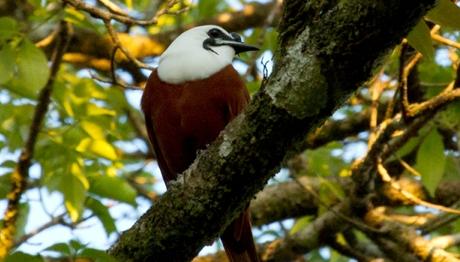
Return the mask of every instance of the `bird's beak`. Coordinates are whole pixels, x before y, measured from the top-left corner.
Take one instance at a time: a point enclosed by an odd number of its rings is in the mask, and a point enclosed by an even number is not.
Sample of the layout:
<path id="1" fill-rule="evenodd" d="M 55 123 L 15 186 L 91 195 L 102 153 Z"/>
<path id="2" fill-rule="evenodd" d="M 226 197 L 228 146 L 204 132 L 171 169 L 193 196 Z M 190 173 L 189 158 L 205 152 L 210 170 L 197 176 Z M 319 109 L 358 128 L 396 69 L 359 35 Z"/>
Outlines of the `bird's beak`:
<path id="1" fill-rule="evenodd" d="M 230 37 L 223 39 L 221 38 L 215 39 L 215 45 L 226 45 L 230 46 L 234 48 L 236 54 L 249 51 L 255 51 L 259 50 L 259 48 L 242 42 L 241 38 L 238 34 L 234 33 L 230 33 L 232 37 Z"/>

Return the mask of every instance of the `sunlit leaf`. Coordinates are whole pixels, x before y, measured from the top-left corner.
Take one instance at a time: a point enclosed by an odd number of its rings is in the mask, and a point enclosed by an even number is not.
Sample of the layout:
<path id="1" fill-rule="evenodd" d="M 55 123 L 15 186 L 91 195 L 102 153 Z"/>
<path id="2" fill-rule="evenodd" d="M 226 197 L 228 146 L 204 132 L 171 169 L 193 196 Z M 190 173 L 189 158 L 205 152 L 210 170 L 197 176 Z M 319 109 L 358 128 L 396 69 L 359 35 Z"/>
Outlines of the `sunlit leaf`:
<path id="1" fill-rule="evenodd" d="M 56 173 L 47 179 L 46 183 L 50 190 L 58 190 L 63 194 L 64 198 L 64 204 L 71 219 L 74 222 L 78 221 L 82 213 L 87 190 L 83 182 L 82 184 L 81 174 L 80 177 L 75 175 L 70 172 L 66 173 Z"/>
<path id="2" fill-rule="evenodd" d="M 108 237 L 111 233 L 116 232 L 116 227 L 115 222 L 111 215 L 110 215 L 108 207 L 107 207 L 95 198 L 89 197 L 86 202 L 86 206 L 92 211 L 101 222 L 104 228 L 107 235 Z"/>
<path id="3" fill-rule="evenodd" d="M 456 4 L 449 0 L 438 0 L 437 5 L 426 14 L 426 17 L 433 22 L 442 26 L 451 27 L 456 29 L 460 29 L 460 8 Z"/>
<path id="4" fill-rule="evenodd" d="M 99 32 L 99 28 L 95 24 L 90 22 L 87 18 L 84 13 L 77 10 L 78 9 L 70 8 L 65 8 L 64 16 L 64 20 L 77 26 L 82 28 L 94 30 L 94 31 Z"/>
<path id="5" fill-rule="evenodd" d="M 89 152 L 97 156 L 105 158 L 111 160 L 116 160 L 117 158 L 117 154 L 115 149 L 113 145 L 104 140 L 97 140 L 89 138 L 84 138 L 77 147 L 76 149 L 78 152 L 85 153 Z"/>
<path id="6" fill-rule="evenodd" d="M 116 200 L 130 204 L 134 205 L 135 203 L 136 191 L 130 186 L 126 180 L 118 177 L 113 177 L 101 175 L 94 175 L 89 177 L 90 181 L 90 187 L 89 191 L 100 196 Z"/>
<path id="7" fill-rule="evenodd" d="M 87 104 L 86 111 L 87 115 L 96 116 L 100 115 L 115 116 L 116 114 L 117 113 L 113 110 L 101 107 L 91 103 L 89 104 Z"/>
<path id="8" fill-rule="evenodd" d="M 32 43 L 28 39 L 24 39 L 22 43 L 18 46 L 17 51 L 16 60 L 17 72 L 10 85 L 8 86 L 10 90 L 18 94 L 29 98 L 33 98 L 37 96 L 38 92 L 47 82 L 49 74 L 48 61 L 42 50 L 39 49 Z"/>
<path id="9" fill-rule="evenodd" d="M 133 4 L 132 0 L 125 0 L 125 4 L 127 8 L 132 9 L 133 8 Z"/>
<path id="10" fill-rule="evenodd" d="M 0 41 L 4 39 L 8 39 L 15 35 L 18 31 L 18 26 L 16 20 L 12 19 L 14 18 L 6 17 L 0 17 Z"/>
<path id="11" fill-rule="evenodd" d="M 424 20 L 423 19 L 419 21 L 419 22 L 412 30 L 408 35 L 407 38 L 409 44 L 423 55 L 425 58 L 432 59 L 434 58 L 434 49 L 432 44 L 430 31 Z"/>
<path id="12" fill-rule="evenodd" d="M 97 140 L 101 140 L 105 139 L 105 136 L 103 128 L 98 124 L 96 123 L 85 120 L 84 120 L 80 122 L 80 124 L 84 131 L 92 138 Z"/>
<path id="13" fill-rule="evenodd" d="M 73 176 L 69 176 L 64 183 L 61 184 L 61 189 L 64 195 L 64 203 L 67 210 L 72 221 L 75 222 L 79 219 L 83 210 L 83 206 L 86 195 L 86 191 L 84 185 L 81 184 L 80 180 Z"/>
<path id="14" fill-rule="evenodd" d="M 441 135 L 437 131 L 436 129 L 433 129 L 425 138 L 420 147 L 417 153 L 416 160 L 416 168 L 422 176 L 422 181 L 424 185 L 433 196 L 436 189 L 444 174 L 446 159 L 444 151 L 444 146 Z"/>

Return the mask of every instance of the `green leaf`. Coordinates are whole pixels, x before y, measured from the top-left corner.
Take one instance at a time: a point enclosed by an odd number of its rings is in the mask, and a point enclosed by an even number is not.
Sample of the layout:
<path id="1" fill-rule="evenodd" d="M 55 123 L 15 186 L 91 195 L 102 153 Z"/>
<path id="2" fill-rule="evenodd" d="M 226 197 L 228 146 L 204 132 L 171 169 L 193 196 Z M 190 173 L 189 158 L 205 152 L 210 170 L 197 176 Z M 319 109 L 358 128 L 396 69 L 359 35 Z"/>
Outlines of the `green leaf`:
<path id="1" fill-rule="evenodd" d="M 46 180 L 49 181 L 48 187 L 52 190 L 57 190 L 61 192 L 64 196 L 64 204 L 71 219 L 75 223 L 80 217 L 83 210 L 85 198 L 86 198 L 87 187 L 82 180 L 83 174 L 77 175 L 71 173 L 75 170 L 69 170 L 72 172 L 64 173 L 56 173 Z M 68 167 L 71 169 L 73 167 Z"/>
<path id="2" fill-rule="evenodd" d="M 9 44 L 5 44 L 1 50 L 0 51 L 0 84 L 3 84 L 7 82 L 12 78 L 14 74 L 15 54 L 14 49 Z M 0 23 L 1 25 L 1 20 Z"/>
<path id="3" fill-rule="evenodd" d="M 74 222 L 78 221 L 83 210 L 83 206 L 86 194 L 86 190 L 84 186 L 79 179 L 74 176 L 69 176 L 71 177 L 61 184 L 61 190 L 64 195 L 64 203 L 72 221 Z"/>
<path id="4" fill-rule="evenodd" d="M 8 39 L 14 36 L 18 31 L 18 26 L 17 22 L 13 18 L 7 17 L 0 17 L 0 40 L 4 39 Z"/>
<path id="5" fill-rule="evenodd" d="M 106 251 L 89 248 L 85 248 L 80 254 L 79 257 L 86 258 L 90 258 L 91 261 L 96 262 L 117 262 L 117 260 L 113 257 L 106 253 Z"/>
<path id="6" fill-rule="evenodd" d="M 72 249 L 75 252 L 73 253 L 77 253 L 81 250 L 86 247 L 85 245 L 80 242 L 76 240 L 73 239 L 69 241 L 69 245 Z"/>
<path id="7" fill-rule="evenodd" d="M 10 90 L 22 96 L 30 98 L 35 98 L 37 95 L 39 90 L 47 83 L 49 75 L 48 61 L 44 53 L 33 44 L 28 39 L 24 39 L 19 47 L 18 46 L 16 60 L 17 72 L 9 87 Z"/>
<path id="8" fill-rule="evenodd" d="M 117 158 L 117 153 L 113 145 L 104 140 L 99 140 L 101 139 L 95 140 L 96 139 L 84 138 L 76 148 L 76 152 L 77 151 L 82 153 L 89 152 L 97 156 L 105 158 L 111 160 L 116 160 Z"/>
<path id="9" fill-rule="evenodd" d="M 9 174 L 4 174 L 0 176 L 0 199 L 5 199 L 6 197 L 6 196 L 10 190 L 11 186 L 11 180 L 10 182 L 11 173 L 7 173 Z"/>
<path id="10" fill-rule="evenodd" d="M 129 185 L 127 181 L 121 178 L 102 175 L 94 175 L 89 177 L 90 183 L 90 187 L 89 191 L 100 196 L 116 200 L 130 204 L 135 206 L 136 191 Z"/>
<path id="11" fill-rule="evenodd" d="M 321 201 L 321 205 L 319 205 L 318 215 L 319 214 L 321 214 L 325 213 L 328 209 L 330 205 L 331 206 L 339 200 L 337 199 L 341 199 L 345 197 L 345 194 L 342 189 L 339 183 L 338 182 L 334 182 L 323 178 L 323 179 L 320 180 L 321 182 L 319 189 L 319 197 Z"/>
<path id="12" fill-rule="evenodd" d="M 447 156 L 446 159 L 446 164 L 445 171 L 444 180 L 456 180 L 460 179 L 460 160 L 458 157 L 452 156 Z"/>
<path id="13" fill-rule="evenodd" d="M 98 200 L 94 198 L 90 197 L 87 200 L 86 205 L 98 218 L 101 222 L 106 232 L 106 233 L 108 237 L 111 233 L 116 232 L 116 226 L 114 220 L 110 214 L 109 209 Z"/>
<path id="14" fill-rule="evenodd" d="M 25 234 L 25 228 L 28 220 L 30 209 L 30 207 L 28 203 L 21 203 L 19 207 L 19 217 L 16 223 L 16 230 L 15 237 L 16 239 L 20 237 Z"/>
<path id="15" fill-rule="evenodd" d="M 445 167 L 446 161 L 446 157 L 444 151 L 444 146 L 441 135 L 437 131 L 435 128 L 425 138 L 420 147 L 417 153 L 416 159 L 416 163 L 415 167 L 419 172 L 422 176 L 422 182 L 429 192 L 433 195 L 436 189 L 444 174 Z"/>
<path id="16" fill-rule="evenodd" d="M 11 254 L 6 257 L 4 262 L 25 262 L 23 261 L 32 262 L 43 262 L 44 260 L 41 256 L 37 255 L 33 255 L 25 253 L 19 251 Z"/>
<path id="17" fill-rule="evenodd" d="M 423 19 L 422 18 L 419 22 L 412 30 L 408 35 L 407 38 L 409 44 L 418 51 L 426 58 L 430 59 L 431 61 L 434 57 L 434 49 L 432 44 L 430 30 Z"/>
<path id="18" fill-rule="evenodd" d="M 290 231 L 290 235 L 292 235 L 298 232 L 308 226 L 311 222 L 312 217 L 306 216 L 301 218 L 300 218 L 296 220 L 295 224 L 293 226 Z"/>
<path id="19" fill-rule="evenodd" d="M 431 20 L 433 22 L 442 26 L 451 27 L 456 29 L 460 29 L 460 8 L 450 0 L 438 0 L 438 4 L 431 10 L 426 14 L 427 19 Z"/>
<path id="20" fill-rule="evenodd" d="M 307 150 L 306 153 L 308 161 L 309 168 L 308 169 L 309 174 L 314 175 L 327 176 L 339 174 L 347 166 L 342 158 L 332 155 L 332 151 L 336 149 L 341 149 L 342 145 L 337 142 L 332 142 L 320 148 L 313 150 Z"/>
<path id="21" fill-rule="evenodd" d="M 50 246 L 43 250 L 44 251 L 51 251 L 56 252 L 62 255 L 71 256 L 72 254 L 72 253 L 71 249 L 69 245 L 65 243 L 57 243 Z"/>

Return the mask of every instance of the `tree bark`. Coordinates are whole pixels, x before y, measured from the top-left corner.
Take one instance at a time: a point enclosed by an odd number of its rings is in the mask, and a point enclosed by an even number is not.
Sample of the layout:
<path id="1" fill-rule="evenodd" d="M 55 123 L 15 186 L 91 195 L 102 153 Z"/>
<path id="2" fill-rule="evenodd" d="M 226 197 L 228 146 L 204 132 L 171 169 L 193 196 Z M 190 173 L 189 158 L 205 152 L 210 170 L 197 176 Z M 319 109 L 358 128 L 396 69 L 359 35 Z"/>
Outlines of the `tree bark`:
<path id="1" fill-rule="evenodd" d="M 200 153 L 195 162 L 179 179 L 171 184 L 167 193 L 137 221 L 133 227 L 122 234 L 118 242 L 113 245 L 109 252 L 122 261 L 190 261 L 205 244 L 210 244 L 241 211 L 255 194 L 262 189 L 269 178 L 278 171 L 280 163 L 289 152 L 294 152 L 304 139 L 307 133 L 319 125 L 369 77 L 391 49 L 396 46 L 433 4 L 434 0 L 379 1 L 371 0 L 319 1 L 286 0 L 280 29 L 280 49 L 276 57 L 276 65 L 272 74 L 254 98 L 247 110 L 230 124 L 214 143 L 204 152 Z"/>

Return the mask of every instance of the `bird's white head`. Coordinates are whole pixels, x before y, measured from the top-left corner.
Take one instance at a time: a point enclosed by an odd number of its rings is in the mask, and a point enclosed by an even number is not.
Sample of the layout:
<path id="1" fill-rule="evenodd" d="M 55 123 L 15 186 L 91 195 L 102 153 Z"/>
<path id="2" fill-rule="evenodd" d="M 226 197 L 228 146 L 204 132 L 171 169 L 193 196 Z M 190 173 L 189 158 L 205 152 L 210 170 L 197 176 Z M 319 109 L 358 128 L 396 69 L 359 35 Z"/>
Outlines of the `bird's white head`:
<path id="1" fill-rule="evenodd" d="M 159 78 L 163 81 L 172 84 L 178 84 L 190 81 L 205 79 L 219 71 L 231 63 L 235 55 L 242 52 L 256 50 L 259 48 L 243 43 L 240 36 L 235 33 L 230 33 L 221 27 L 214 25 L 206 25 L 190 29 L 184 32 L 176 38 L 160 57 L 159 65 L 157 70 Z"/>

